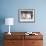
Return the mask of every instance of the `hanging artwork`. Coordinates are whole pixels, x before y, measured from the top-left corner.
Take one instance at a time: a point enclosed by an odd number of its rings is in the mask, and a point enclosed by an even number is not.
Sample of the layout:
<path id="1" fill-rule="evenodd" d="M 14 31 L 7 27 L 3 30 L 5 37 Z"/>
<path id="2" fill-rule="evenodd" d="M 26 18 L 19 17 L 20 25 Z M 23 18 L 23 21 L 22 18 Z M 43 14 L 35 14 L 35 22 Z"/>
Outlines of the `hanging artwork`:
<path id="1" fill-rule="evenodd" d="M 25 22 L 23 23 L 27 22 L 31 22 L 34 23 L 35 21 L 35 9 L 19 9 L 18 14 L 19 20 L 18 18 L 19 22 Z"/>

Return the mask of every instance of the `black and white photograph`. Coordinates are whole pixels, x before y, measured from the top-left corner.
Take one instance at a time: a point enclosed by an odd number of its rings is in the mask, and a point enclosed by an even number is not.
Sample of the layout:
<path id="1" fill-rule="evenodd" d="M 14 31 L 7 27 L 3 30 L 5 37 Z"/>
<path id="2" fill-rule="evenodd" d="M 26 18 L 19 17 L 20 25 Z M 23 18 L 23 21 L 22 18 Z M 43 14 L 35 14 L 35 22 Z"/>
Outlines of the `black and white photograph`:
<path id="1" fill-rule="evenodd" d="M 18 15 L 19 17 L 19 21 L 22 22 L 35 22 L 35 9 L 19 9 Z"/>

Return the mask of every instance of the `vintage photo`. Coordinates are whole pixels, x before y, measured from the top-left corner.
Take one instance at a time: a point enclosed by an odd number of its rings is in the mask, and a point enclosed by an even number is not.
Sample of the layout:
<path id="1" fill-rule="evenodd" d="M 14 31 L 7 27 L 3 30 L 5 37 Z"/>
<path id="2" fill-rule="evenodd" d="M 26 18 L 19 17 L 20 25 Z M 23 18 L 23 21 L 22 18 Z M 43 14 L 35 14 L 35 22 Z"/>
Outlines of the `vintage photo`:
<path id="1" fill-rule="evenodd" d="M 35 9 L 22 9 L 20 10 L 19 11 L 18 17 L 19 15 L 19 21 L 22 22 L 35 22 Z"/>

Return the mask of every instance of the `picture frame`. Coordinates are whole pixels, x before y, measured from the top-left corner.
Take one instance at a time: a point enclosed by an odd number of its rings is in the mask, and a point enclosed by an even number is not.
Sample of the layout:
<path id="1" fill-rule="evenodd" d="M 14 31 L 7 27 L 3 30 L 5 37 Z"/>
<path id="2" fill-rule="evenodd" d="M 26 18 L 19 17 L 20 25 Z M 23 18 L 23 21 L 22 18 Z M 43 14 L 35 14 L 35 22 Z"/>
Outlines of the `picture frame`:
<path id="1" fill-rule="evenodd" d="M 30 22 L 28 23 L 34 23 L 35 21 L 35 9 L 19 9 L 18 12 L 18 18 L 19 22 L 26 23 Z"/>

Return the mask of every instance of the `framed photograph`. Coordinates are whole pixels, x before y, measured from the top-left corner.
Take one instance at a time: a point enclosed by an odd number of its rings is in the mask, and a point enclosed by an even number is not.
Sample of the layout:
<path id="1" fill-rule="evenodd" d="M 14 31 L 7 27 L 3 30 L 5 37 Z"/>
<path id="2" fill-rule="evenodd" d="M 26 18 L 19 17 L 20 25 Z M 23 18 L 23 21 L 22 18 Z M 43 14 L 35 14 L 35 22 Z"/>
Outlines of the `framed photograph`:
<path id="1" fill-rule="evenodd" d="M 18 16 L 19 20 L 18 18 L 19 22 L 25 22 L 23 23 L 27 22 L 31 22 L 34 23 L 35 21 L 35 9 L 19 9 L 18 12 Z"/>

